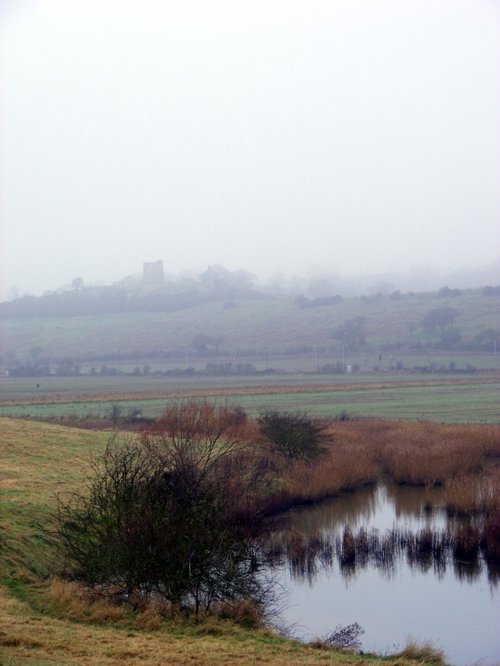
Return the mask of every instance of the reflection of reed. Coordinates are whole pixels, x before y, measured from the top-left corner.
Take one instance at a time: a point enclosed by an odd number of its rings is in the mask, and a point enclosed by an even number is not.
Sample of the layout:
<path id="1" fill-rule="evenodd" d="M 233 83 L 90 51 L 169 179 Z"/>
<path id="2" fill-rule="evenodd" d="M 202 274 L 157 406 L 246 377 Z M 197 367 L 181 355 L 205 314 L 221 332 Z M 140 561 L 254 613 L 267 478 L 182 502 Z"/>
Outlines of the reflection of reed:
<path id="1" fill-rule="evenodd" d="M 330 533 L 343 524 L 355 525 L 371 520 L 378 509 L 378 496 L 376 487 L 372 486 L 353 492 L 348 492 L 332 500 L 325 500 L 317 504 L 301 509 L 291 510 L 288 515 L 289 521 L 293 523 L 294 528 L 306 534 L 312 535 L 321 532 Z"/>
<path id="2" fill-rule="evenodd" d="M 405 561 L 411 569 L 427 572 L 432 569 L 437 576 L 442 577 L 451 564 L 457 578 L 471 582 L 477 580 L 486 565 L 491 584 L 496 585 L 500 579 L 498 567 L 484 558 L 481 529 L 465 523 L 457 528 L 451 527 L 442 530 L 426 527 L 416 532 L 405 529 L 394 528 L 381 533 L 377 530 L 360 529 L 355 534 L 348 525 L 341 533 L 326 537 L 318 533 L 307 536 L 302 533 L 295 531 L 284 538 L 285 533 L 281 531 L 278 543 L 271 540 L 267 554 L 271 566 L 287 563 L 293 579 L 306 579 L 311 585 L 320 570 L 330 570 L 337 564 L 339 572 L 346 580 L 355 576 L 357 572 L 369 566 L 375 567 L 382 573 L 389 576 L 394 574 L 397 566 Z"/>
<path id="3" fill-rule="evenodd" d="M 397 518 L 404 517 L 412 517 L 416 519 L 422 518 L 422 515 L 430 516 L 433 508 L 441 503 L 442 492 L 442 488 L 426 488 L 407 486 L 402 486 L 394 484 L 388 484 L 385 489 L 387 499 L 391 501 L 394 507 L 394 512 Z"/>

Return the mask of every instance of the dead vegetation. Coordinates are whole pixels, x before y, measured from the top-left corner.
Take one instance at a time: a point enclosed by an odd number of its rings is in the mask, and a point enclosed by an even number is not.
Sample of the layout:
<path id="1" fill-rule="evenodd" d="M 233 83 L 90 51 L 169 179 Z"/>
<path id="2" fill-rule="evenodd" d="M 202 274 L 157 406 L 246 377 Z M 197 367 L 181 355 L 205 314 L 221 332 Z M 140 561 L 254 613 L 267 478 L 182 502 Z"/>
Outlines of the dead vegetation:
<path id="1" fill-rule="evenodd" d="M 292 465 L 281 466 L 282 483 L 280 491 L 274 494 L 271 500 L 273 511 L 296 504 L 316 501 L 358 488 L 381 479 L 399 484 L 427 487 L 444 486 L 447 506 L 450 511 L 460 513 L 482 512 L 491 513 L 498 504 L 500 445 L 500 425 L 444 425 L 426 422 L 407 422 L 371 419 L 332 422 L 327 429 L 330 436 L 323 455 L 311 463 L 296 460 Z"/>

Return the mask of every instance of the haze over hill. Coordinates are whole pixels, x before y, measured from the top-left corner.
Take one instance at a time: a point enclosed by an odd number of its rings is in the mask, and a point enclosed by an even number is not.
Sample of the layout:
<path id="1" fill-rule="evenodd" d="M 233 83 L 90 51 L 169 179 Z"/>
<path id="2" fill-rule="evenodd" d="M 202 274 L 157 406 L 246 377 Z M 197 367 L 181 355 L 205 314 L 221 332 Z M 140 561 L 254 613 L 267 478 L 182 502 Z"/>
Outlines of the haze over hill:
<path id="1" fill-rule="evenodd" d="M 346 275 L 334 270 L 322 271 L 315 269 L 298 274 L 275 273 L 267 278 L 256 275 L 242 268 L 231 271 L 221 265 L 213 264 L 202 270 L 184 270 L 176 274 L 163 270 L 163 280 L 156 287 L 174 288 L 176 292 L 188 290 L 198 283 L 207 282 L 207 277 L 211 272 L 225 275 L 228 280 L 261 294 L 288 296 L 293 297 L 302 294 L 310 298 L 327 297 L 338 295 L 346 297 L 352 296 L 371 295 L 378 293 L 388 294 L 396 290 L 407 292 L 418 292 L 435 291 L 444 286 L 461 289 L 474 288 L 500 284 L 500 260 L 490 264 L 473 268 L 463 267 L 448 271 L 432 269 L 428 266 L 416 267 L 405 272 L 387 272 L 375 274 Z M 140 272 L 134 272 L 109 284 L 95 276 L 76 276 L 68 283 L 51 286 L 43 291 L 45 295 L 69 292 L 77 288 L 112 286 L 129 289 L 140 288 L 144 285 L 144 275 Z M 0 302 L 11 301 L 24 296 L 39 296 L 43 293 L 39 290 L 22 295 L 16 287 Z"/>
<path id="2" fill-rule="evenodd" d="M 209 264 L 222 264 L 233 272 L 241 266 L 269 281 L 274 274 L 380 275 L 382 281 L 395 282 L 391 275 L 419 265 L 443 270 L 441 279 L 394 284 L 398 289 L 440 288 L 460 265 L 474 270 L 498 260 L 500 153 L 500 17 L 498 4 L 489 0 L 379 0 L 310 0 L 240 2 L 188 0 L 182 3 L 64 0 L 5 0 L 1 3 L 0 40 L 2 50 L 0 168 L 2 175 L 0 300 L 26 292 L 40 294 L 81 277 L 87 285 L 98 278 L 111 285 L 146 260 L 164 259 L 166 271 L 178 274 L 186 267 L 202 272 Z M 481 286 L 498 280 L 463 281 L 458 277 L 449 287 Z"/>

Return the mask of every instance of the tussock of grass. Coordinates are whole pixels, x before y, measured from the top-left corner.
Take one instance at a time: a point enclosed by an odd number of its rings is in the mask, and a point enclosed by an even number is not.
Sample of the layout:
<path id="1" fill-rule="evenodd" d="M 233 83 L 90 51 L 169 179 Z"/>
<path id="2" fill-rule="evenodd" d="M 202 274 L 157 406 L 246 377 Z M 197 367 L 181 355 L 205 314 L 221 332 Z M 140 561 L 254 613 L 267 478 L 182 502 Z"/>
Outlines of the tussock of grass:
<path id="1" fill-rule="evenodd" d="M 96 592 L 83 586 L 76 582 L 54 578 L 50 582 L 46 591 L 46 599 L 47 609 L 60 616 L 66 617 L 75 621 L 90 621 L 97 624 L 112 623 L 125 618 L 127 614 L 125 608 L 100 595 Z"/>
<path id="2" fill-rule="evenodd" d="M 406 646 L 399 654 L 399 656 L 409 659 L 415 660 L 421 663 L 441 665 L 445 665 L 444 655 L 443 651 L 437 648 L 431 642 L 416 642 L 412 640 L 409 640 Z"/>
<path id="3" fill-rule="evenodd" d="M 137 625 L 140 629 L 148 631 L 155 631 L 161 628 L 162 624 L 162 617 L 157 607 L 151 605 L 138 615 L 137 620 Z"/>

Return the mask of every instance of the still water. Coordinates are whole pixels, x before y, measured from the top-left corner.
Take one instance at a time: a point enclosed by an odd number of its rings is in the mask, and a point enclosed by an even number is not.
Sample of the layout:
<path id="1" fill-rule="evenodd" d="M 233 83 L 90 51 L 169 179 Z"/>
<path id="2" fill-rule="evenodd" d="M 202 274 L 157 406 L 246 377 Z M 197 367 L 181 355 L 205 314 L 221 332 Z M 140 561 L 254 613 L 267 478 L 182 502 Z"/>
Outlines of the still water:
<path id="1" fill-rule="evenodd" d="M 326 636 L 339 625 L 345 626 L 357 622 L 365 631 L 361 639 L 361 650 L 386 654 L 401 650 L 410 638 L 418 642 L 431 641 L 434 646 L 442 649 L 448 662 L 457 666 L 476 664 L 491 666 L 500 664 L 500 589 L 498 571 L 489 570 L 480 555 L 471 563 L 464 562 L 440 546 L 436 553 L 415 557 L 409 549 L 411 533 L 448 533 L 456 527 L 444 511 L 429 511 L 428 504 L 439 505 L 439 492 L 403 487 L 383 486 L 346 495 L 310 508 L 297 509 L 287 514 L 287 530 L 275 533 L 277 547 L 289 543 L 292 533 L 306 544 L 310 538 L 317 545 L 308 549 L 309 557 L 295 558 L 285 555 L 275 558 L 274 572 L 285 591 L 286 607 L 282 613 L 282 620 L 295 636 L 307 640 Z M 346 563 L 342 556 L 342 532 L 347 525 L 354 534 L 365 529 L 370 538 L 370 552 L 361 560 Z M 383 544 L 393 543 L 392 557 L 385 558 Z"/>

